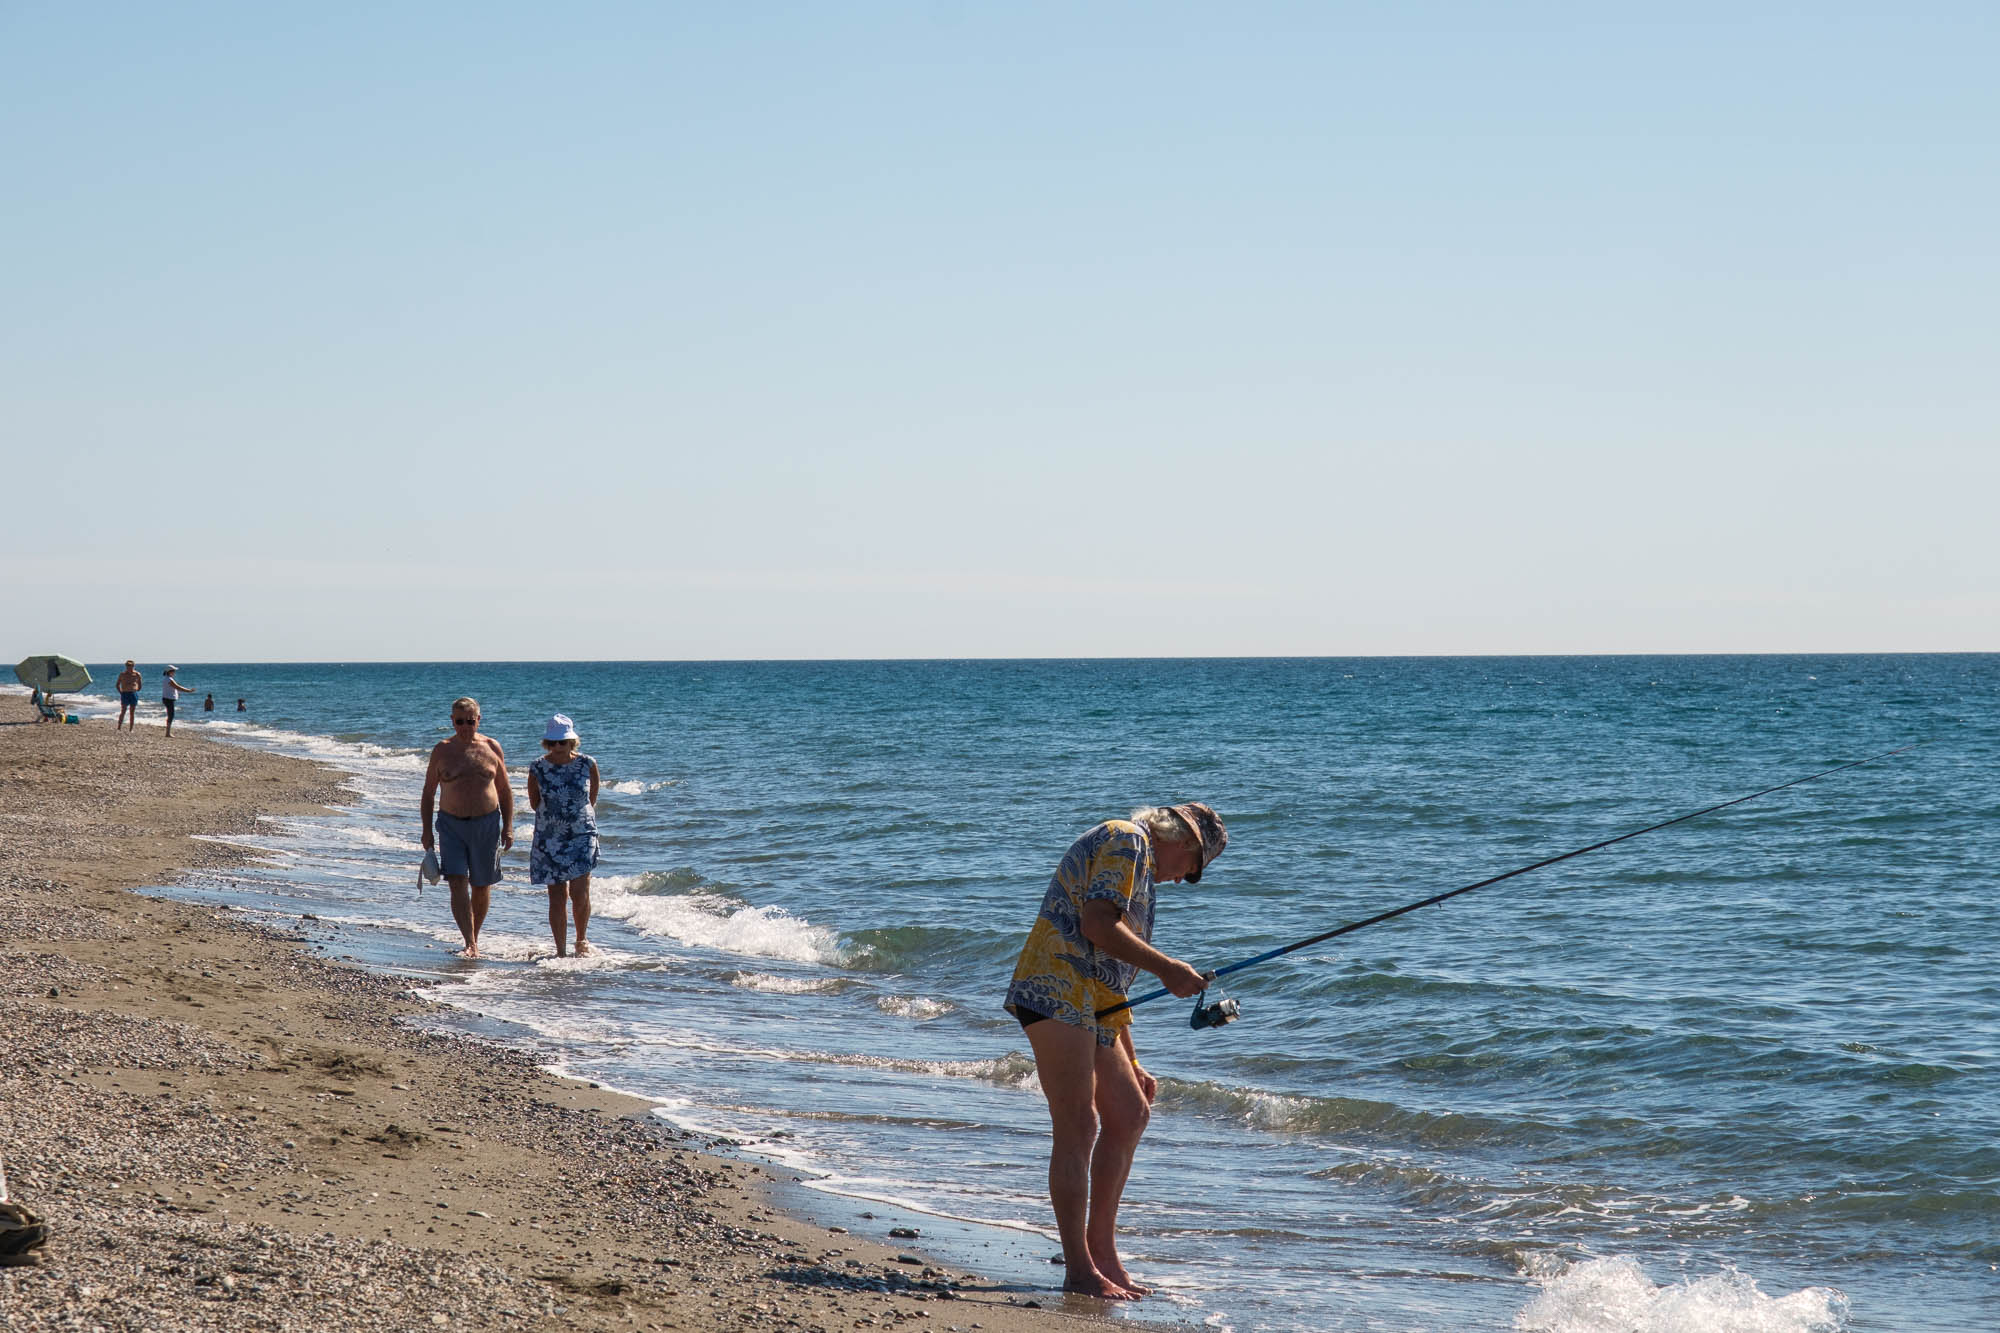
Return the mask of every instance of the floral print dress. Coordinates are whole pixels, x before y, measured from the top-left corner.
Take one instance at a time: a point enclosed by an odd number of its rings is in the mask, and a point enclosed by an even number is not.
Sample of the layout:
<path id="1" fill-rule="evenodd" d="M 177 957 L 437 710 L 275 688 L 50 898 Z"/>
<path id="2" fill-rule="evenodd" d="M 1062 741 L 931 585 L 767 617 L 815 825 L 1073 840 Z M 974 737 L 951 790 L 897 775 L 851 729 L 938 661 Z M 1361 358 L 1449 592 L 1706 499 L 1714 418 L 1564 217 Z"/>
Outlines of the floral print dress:
<path id="1" fill-rule="evenodd" d="M 556 884 L 589 874 L 599 862 L 599 845 L 593 808 L 589 800 L 590 778 L 595 761 L 580 753 L 559 767 L 546 757 L 535 760 L 530 769 L 539 789 L 540 805 L 536 815 L 529 867 L 531 884 Z"/>
<path id="2" fill-rule="evenodd" d="M 1110 820 L 1087 831 L 1071 847 L 1058 866 L 1018 962 L 1004 1006 L 1012 1014 L 1023 1008 L 1092 1032 L 1100 1045 L 1110 1045 L 1132 1020 L 1129 1008 L 1099 1020 L 1096 1010 L 1121 1002 L 1140 969 L 1109 956 L 1084 938 L 1080 925 L 1083 903 L 1097 898 L 1113 903 L 1136 934 L 1150 942 L 1154 915 L 1154 862 L 1149 838 L 1140 826 L 1128 820 Z"/>

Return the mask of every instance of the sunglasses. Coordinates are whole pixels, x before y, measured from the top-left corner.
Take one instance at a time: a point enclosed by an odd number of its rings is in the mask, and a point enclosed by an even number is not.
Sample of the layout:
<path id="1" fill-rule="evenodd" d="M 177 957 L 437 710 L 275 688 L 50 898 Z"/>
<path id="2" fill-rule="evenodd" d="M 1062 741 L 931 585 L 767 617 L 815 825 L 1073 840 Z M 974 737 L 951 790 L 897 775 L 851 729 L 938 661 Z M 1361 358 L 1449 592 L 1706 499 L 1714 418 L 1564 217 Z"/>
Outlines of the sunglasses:
<path id="1" fill-rule="evenodd" d="M 452 725 L 457 726 L 477 726 L 479 719 L 477 718 L 467 719 L 453 718 Z"/>

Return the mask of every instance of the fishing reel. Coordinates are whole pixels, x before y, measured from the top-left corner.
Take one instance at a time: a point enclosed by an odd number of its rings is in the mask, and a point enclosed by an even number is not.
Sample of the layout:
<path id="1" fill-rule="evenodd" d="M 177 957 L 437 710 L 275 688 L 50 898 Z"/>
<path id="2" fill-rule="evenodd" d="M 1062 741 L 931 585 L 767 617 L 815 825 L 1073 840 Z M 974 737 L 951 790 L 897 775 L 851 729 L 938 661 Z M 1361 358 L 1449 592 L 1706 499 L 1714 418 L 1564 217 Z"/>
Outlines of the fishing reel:
<path id="1" fill-rule="evenodd" d="M 1222 995 L 1218 986 L 1218 998 L 1214 1003 L 1207 1002 L 1208 990 L 1203 990 L 1197 998 L 1190 1020 L 1191 1029 L 1219 1028 L 1237 1020 L 1240 1015 L 1240 1006 L 1237 1000 Z"/>

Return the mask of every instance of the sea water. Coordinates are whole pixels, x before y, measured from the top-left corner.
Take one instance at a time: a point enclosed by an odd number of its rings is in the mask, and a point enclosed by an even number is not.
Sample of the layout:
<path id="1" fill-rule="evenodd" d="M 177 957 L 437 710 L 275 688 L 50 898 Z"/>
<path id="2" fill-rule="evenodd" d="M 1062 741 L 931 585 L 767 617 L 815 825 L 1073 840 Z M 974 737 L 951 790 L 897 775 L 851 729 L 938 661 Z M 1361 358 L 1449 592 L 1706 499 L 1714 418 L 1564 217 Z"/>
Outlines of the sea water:
<path id="1" fill-rule="evenodd" d="M 1487 888 L 1244 972 L 1228 984 L 1244 1018 L 1221 1031 L 1191 1031 L 1185 1000 L 1139 1008 L 1137 1047 L 1162 1086 L 1121 1214 L 1127 1263 L 1161 1292 L 1126 1313 L 1230 1328 L 1719 1333 L 2000 1329 L 2000 711 L 2000 656 L 1943 656 L 186 666 L 181 676 L 224 711 L 181 706 L 183 727 L 340 767 L 359 801 L 335 816 L 272 821 L 254 864 L 171 890 L 299 927 L 327 951 L 406 976 L 468 1031 L 530 1047 L 555 1067 L 652 1099 L 665 1119 L 781 1169 L 791 1208 L 868 1233 L 914 1224 L 934 1251 L 1029 1289 L 1058 1281 L 1045 1181 L 1048 1124 L 1022 1033 L 998 1002 L 1052 867 L 1078 832 L 1142 803 L 1204 799 L 1229 821 L 1231 847 L 1199 886 L 1161 886 L 1156 944 L 1210 967 L 1770 784 L 1921 739 L 1928 745 Z M 526 882 L 526 799 L 476 963 L 462 960 L 443 893 L 415 888 L 420 775 L 457 695 L 476 695 L 521 787 L 548 713 L 570 713 L 603 774 L 592 958 L 555 959 L 542 892 Z"/>

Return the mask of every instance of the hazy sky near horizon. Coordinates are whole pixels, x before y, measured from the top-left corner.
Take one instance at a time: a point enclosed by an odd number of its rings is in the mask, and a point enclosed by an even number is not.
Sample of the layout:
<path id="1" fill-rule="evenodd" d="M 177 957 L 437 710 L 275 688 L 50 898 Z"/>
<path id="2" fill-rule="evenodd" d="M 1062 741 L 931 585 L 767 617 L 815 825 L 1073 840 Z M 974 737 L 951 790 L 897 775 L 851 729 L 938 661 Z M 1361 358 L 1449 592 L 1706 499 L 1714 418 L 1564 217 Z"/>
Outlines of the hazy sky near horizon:
<path id="1" fill-rule="evenodd" d="M 146 661 L 2000 650 L 2000 345 L 2000 10 L 1990 4 L 1270 4 L 15 5 L 1 10 L 0 421 L 8 495 L 0 649 Z"/>

